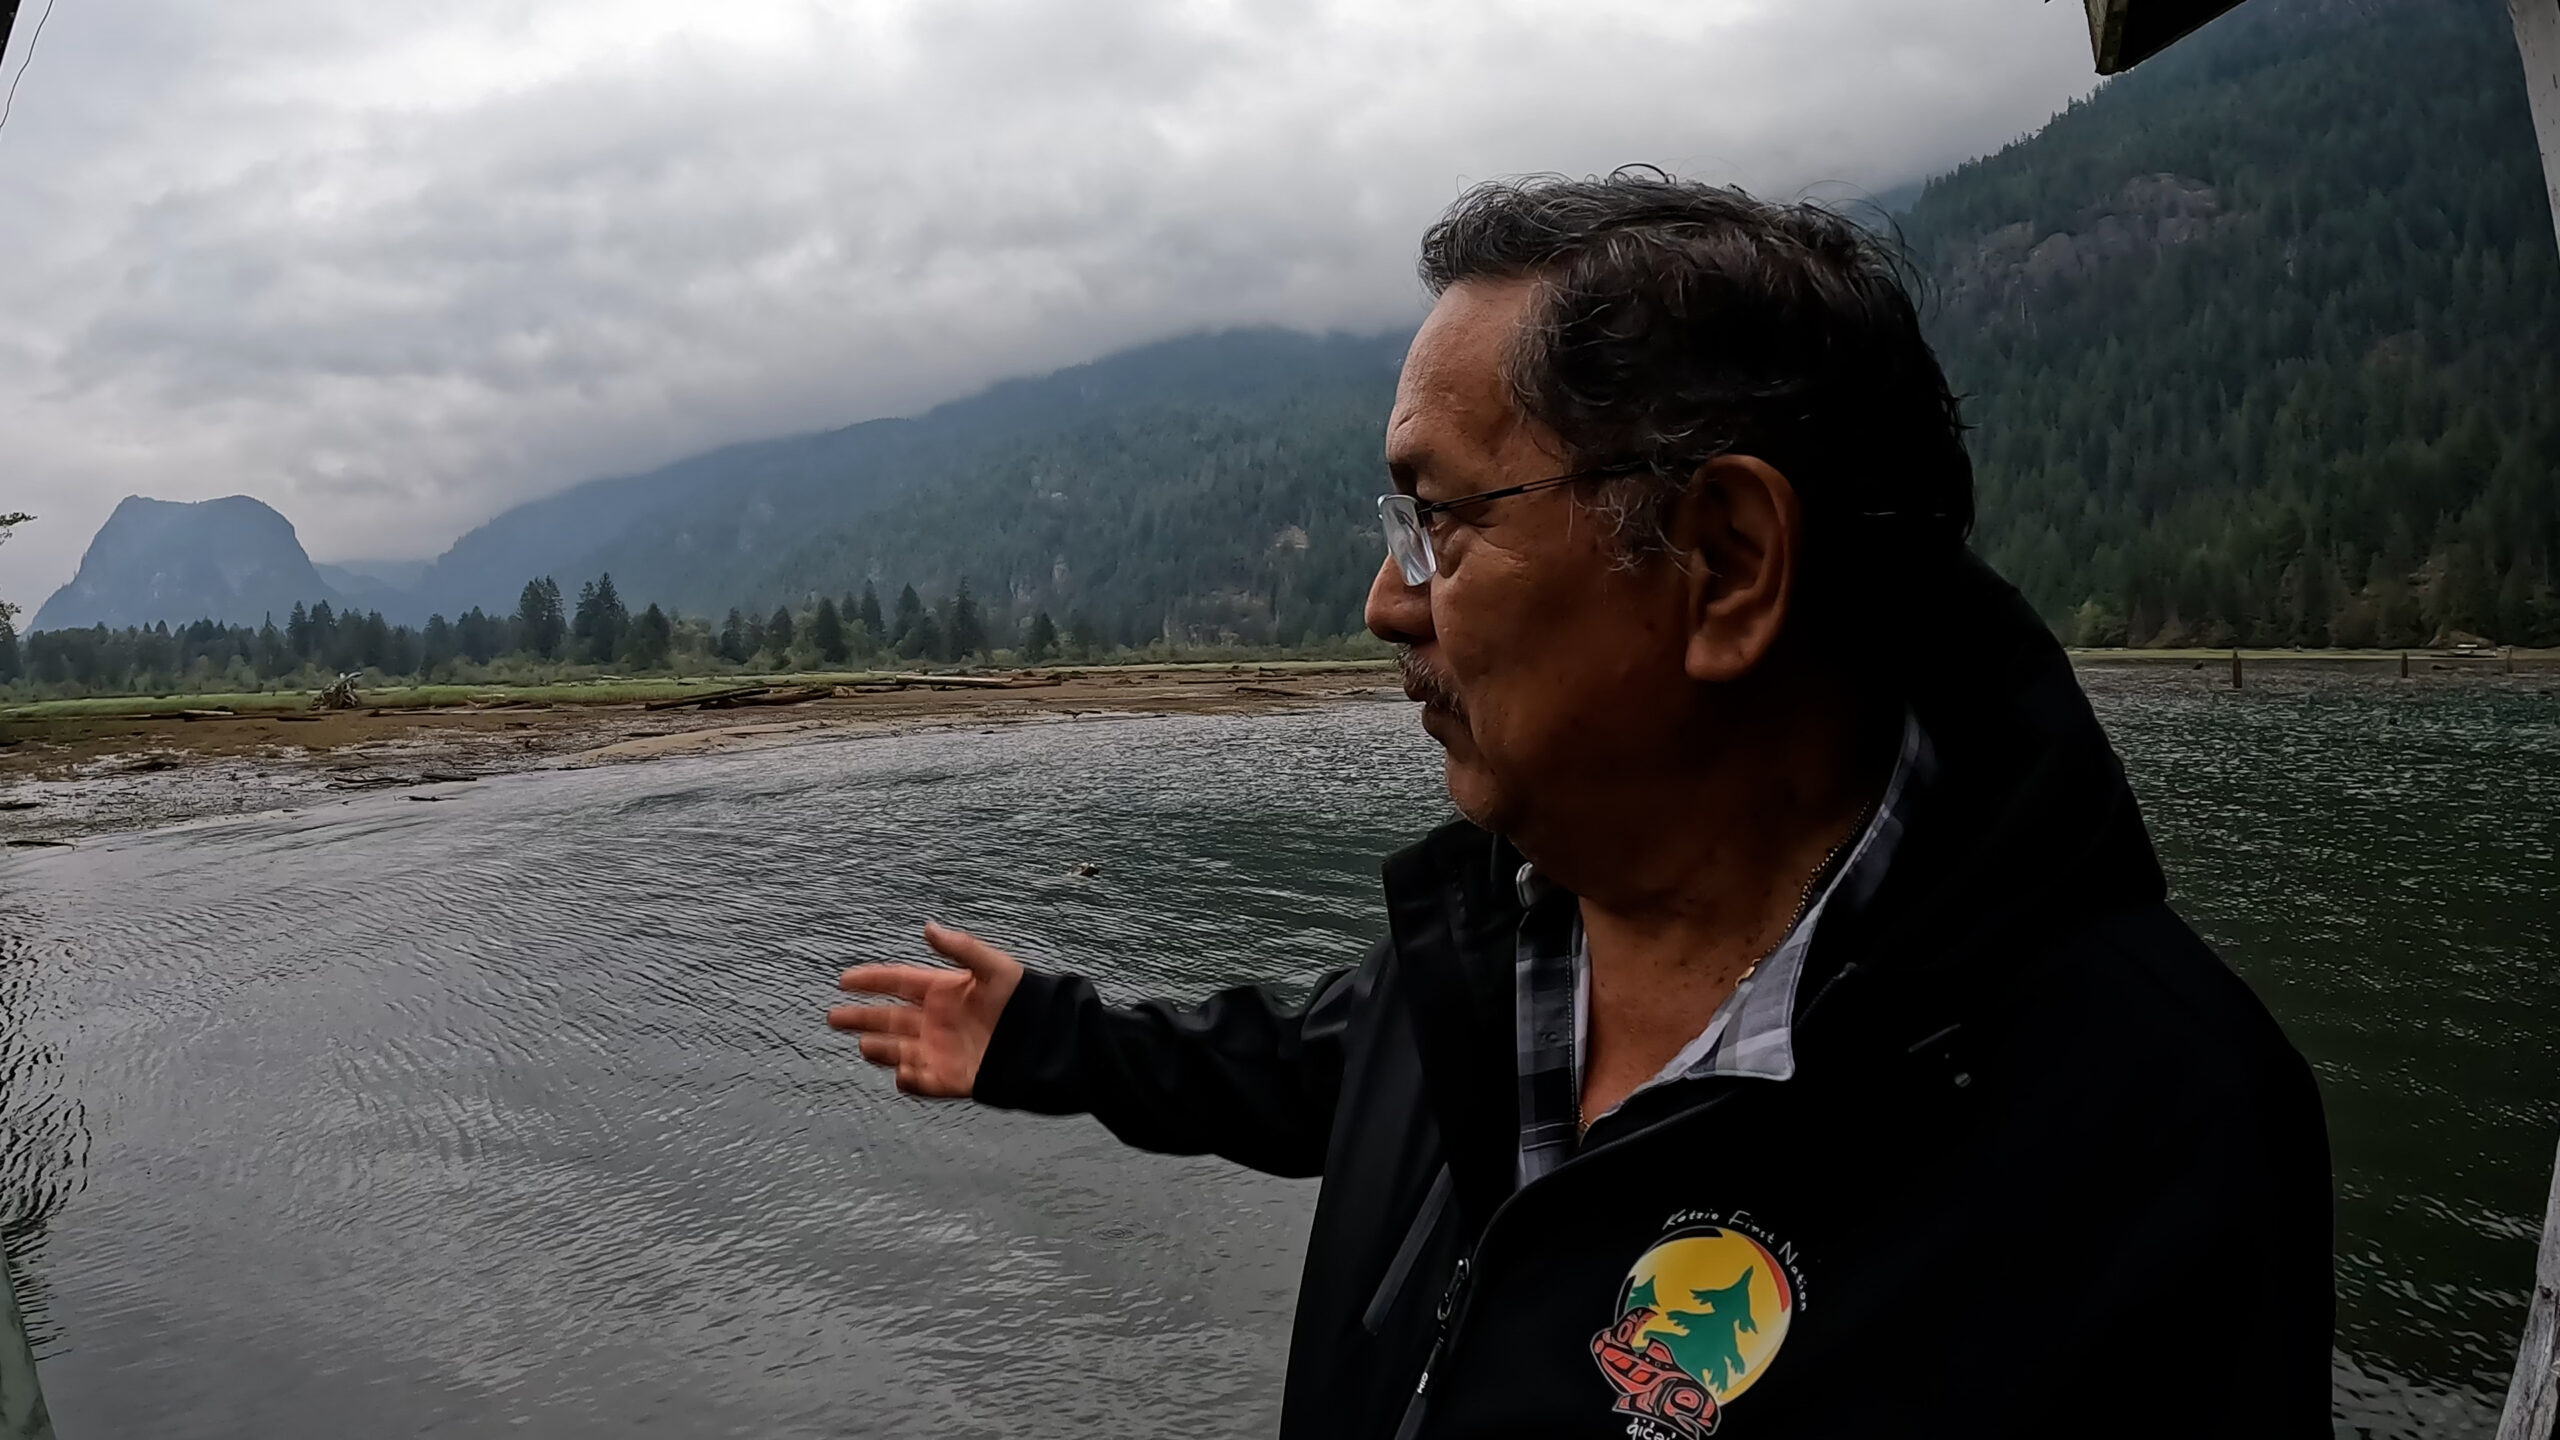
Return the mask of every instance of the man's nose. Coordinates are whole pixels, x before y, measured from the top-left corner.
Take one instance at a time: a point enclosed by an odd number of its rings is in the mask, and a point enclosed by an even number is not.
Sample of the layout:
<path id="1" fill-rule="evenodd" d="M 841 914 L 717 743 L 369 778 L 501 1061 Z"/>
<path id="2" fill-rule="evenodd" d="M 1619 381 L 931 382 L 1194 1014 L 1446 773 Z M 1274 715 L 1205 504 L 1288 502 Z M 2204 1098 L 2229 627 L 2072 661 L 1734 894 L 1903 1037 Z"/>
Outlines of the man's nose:
<path id="1" fill-rule="evenodd" d="M 1407 585 L 1396 562 L 1391 557 L 1382 563 L 1369 591 L 1363 616 L 1370 631 L 1382 639 L 1396 644 L 1420 645 L 1434 638 L 1429 587 Z"/>

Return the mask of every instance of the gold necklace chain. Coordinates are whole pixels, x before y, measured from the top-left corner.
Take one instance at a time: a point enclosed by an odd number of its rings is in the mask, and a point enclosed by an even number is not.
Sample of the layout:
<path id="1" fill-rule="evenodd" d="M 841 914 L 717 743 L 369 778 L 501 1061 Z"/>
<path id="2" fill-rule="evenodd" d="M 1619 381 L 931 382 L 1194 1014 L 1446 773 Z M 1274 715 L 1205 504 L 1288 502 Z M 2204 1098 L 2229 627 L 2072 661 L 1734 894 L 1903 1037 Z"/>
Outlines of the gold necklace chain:
<path id="1" fill-rule="evenodd" d="M 1871 823 L 1883 797 L 1880 791 L 1866 803 L 1844 835 L 1829 849 L 1808 878 L 1794 911 L 1779 939 L 1736 979 L 1736 988 L 1748 981 L 1761 965 L 1783 945 L 1809 910 L 1819 885 L 1855 841 L 1862 837 Z M 1581 1060 L 1577 1054 L 1573 1067 L 1573 1097 L 1575 1132 L 1577 1139 L 1587 1133 L 1581 1089 L 1582 1071 Z"/>
<path id="2" fill-rule="evenodd" d="M 1767 959 L 1783 946 L 1809 911 L 1819 887 L 1847 851 L 1867 830 L 1881 801 L 1880 794 L 1870 798 L 1846 832 L 1827 852 L 1808 877 L 1795 907 L 1778 940 L 1749 966 L 1736 981 L 1737 987 L 1750 979 Z"/>

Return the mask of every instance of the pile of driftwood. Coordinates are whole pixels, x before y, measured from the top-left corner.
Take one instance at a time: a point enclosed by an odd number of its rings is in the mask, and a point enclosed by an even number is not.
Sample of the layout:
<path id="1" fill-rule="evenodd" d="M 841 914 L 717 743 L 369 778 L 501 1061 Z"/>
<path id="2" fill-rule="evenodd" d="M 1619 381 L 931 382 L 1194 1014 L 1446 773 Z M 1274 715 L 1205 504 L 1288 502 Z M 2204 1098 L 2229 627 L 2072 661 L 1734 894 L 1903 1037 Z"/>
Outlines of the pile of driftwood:
<path id="1" fill-rule="evenodd" d="M 779 685 L 747 685 L 644 704 L 648 712 L 695 708 L 707 710 L 761 706 L 794 705 L 820 699 L 912 689 L 1013 689 L 1053 687 L 1062 681 L 1050 676 L 1009 677 L 917 674 L 896 674 L 865 678 L 849 684 Z"/>
<path id="2" fill-rule="evenodd" d="M 316 694 L 311 708 L 319 710 L 343 710 L 359 708 L 360 703 L 355 686 L 360 675 L 353 673 L 342 673 L 329 685 Z"/>
<path id="3" fill-rule="evenodd" d="M 808 686 L 778 687 L 767 685 L 749 685 L 672 699 L 645 703 L 643 708 L 648 711 L 663 711 L 688 708 L 724 709 L 754 706 L 788 705 L 831 696 L 834 692 L 834 686 Z"/>

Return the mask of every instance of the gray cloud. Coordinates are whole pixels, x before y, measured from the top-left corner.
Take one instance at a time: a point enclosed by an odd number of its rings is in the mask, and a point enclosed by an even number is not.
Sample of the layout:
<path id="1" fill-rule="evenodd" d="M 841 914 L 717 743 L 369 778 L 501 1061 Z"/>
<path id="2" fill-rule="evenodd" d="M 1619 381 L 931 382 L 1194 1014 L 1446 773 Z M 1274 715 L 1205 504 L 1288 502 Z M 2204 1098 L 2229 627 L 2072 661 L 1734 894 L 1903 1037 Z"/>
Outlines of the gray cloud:
<path id="1" fill-rule="evenodd" d="M 495 510 L 595 474 L 646 467 L 715 443 L 912 410 L 1004 375 L 1042 370 L 1172 332 L 1237 323 L 1373 327 L 1419 314 L 1409 255 L 1417 231 L 1469 179 L 1534 170 L 1589 172 L 1636 160 L 1784 194 L 1826 182 L 1881 189 L 2006 141 L 2089 85 L 2077 8 L 1997 0 L 1584 0 L 1580 3 L 1283 3 L 1279 0 L 923 0 L 902 4 L 464 0 L 436 7 L 60 0 L 0 146 L 0 480 L 0 504 L 44 517 L 0 554 L 0 595 L 31 605 L 62 580 L 119 496 L 259 495 L 294 519 L 317 557 L 428 555 Z"/>

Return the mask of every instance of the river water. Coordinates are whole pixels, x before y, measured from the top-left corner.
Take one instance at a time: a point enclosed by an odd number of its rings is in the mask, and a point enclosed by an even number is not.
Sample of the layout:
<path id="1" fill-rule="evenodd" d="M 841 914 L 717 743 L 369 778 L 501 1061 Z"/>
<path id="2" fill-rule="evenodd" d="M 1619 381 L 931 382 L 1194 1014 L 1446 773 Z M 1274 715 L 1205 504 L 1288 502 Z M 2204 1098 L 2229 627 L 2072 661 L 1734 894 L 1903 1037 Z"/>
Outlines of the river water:
<path id="1" fill-rule="evenodd" d="M 1111 993 L 1192 995 L 1244 977 L 1294 984 L 1356 958 L 1379 928 L 1375 860 L 1444 815 L 1434 751 L 1401 703 L 1285 715 L 1109 721 L 878 737 L 602 770 L 532 774 L 88 843 L 76 851 L 0 858 L 0 1217 L 63 1440 L 132 1436 L 1269 1434 L 1312 1185 L 1124 1151 L 1096 1126 L 901 1099 L 819 1020 L 843 964 L 912 955 L 923 918 L 963 923 L 1039 962 L 1097 974 Z M 2091 671 L 2090 683 L 2145 802 L 2183 909 L 2273 1006 L 2325 1085 L 2340 1172 L 2341 1434 L 2485 1436 L 2513 1353 L 2559 1112 L 2560 706 L 2547 679 L 2267 675 L 2236 695 L 2189 671 Z"/>

